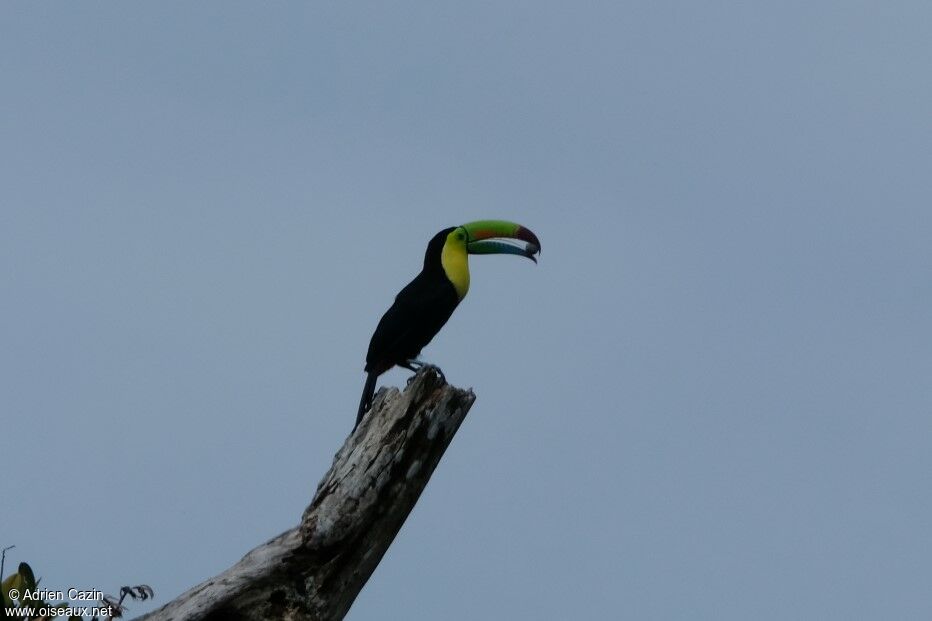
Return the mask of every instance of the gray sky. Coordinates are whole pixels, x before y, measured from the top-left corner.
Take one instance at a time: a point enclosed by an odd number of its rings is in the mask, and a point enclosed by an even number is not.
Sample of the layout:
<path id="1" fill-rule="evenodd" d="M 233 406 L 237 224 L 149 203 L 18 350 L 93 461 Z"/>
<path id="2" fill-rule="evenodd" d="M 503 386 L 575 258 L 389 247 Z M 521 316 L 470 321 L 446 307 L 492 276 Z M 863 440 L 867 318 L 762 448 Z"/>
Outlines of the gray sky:
<path id="1" fill-rule="evenodd" d="M 539 266 L 515 257 L 473 257 L 471 293 L 423 357 L 442 366 L 452 384 L 476 389 L 478 400 L 411 517 L 349 614 L 349 619 L 932 619 L 932 331 L 929 327 L 932 218 L 932 3 L 847 1 L 756 3 L 236 3 L 4 3 L 0 11 L 0 402 L 4 440 L 0 542 L 36 568 L 48 588 L 80 586 L 114 592 L 122 583 L 152 584 L 159 605 L 233 563 L 254 546 L 294 525 L 354 421 L 368 338 L 395 293 L 419 270 L 427 240 L 441 228 L 491 216 L 532 227 L 545 246 Z M 403 385 L 406 374 L 393 370 L 380 383 Z"/>

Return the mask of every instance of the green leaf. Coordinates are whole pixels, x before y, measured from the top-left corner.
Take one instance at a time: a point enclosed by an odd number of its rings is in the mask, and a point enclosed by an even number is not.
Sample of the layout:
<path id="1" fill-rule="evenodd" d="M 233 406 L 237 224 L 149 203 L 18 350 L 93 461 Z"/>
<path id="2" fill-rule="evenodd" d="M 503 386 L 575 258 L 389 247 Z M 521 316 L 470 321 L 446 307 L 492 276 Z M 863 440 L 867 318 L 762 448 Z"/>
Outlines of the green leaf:
<path id="1" fill-rule="evenodd" d="M 23 586 L 23 577 L 17 572 L 7 577 L 0 586 L 0 589 L 3 593 L 4 599 L 12 605 L 13 603 L 9 596 L 9 591 L 14 588 L 21 591 Z"/>
<path id="2" fill-rule="evenodd" d="M 18 568 L 18 572 L 23 578 L 25 588 L 30 591 L 36 591 L 37 585 L 32 568 L 26 562 L 21 562 Z"/>
<path id="3" fill-rule="evenodd" d="M 0 619 L 12 618 L 11 614 L 8 614 L 7 607 L 14 605 L 8 596 L 8 587 L 4 586 L 0 586 Z M 5 585 L 8 580 L 4 580 L 2 584 Z M 11 579 L 14 576 L 10 576 Z"/>

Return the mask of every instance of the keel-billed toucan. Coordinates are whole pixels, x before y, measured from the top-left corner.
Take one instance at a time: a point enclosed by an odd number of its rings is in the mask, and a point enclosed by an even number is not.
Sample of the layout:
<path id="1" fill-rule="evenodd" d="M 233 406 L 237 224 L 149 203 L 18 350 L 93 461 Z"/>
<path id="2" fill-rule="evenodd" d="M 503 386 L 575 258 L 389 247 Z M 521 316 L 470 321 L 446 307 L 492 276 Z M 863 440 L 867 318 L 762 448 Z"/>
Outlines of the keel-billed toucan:
<path id="1" fill-rule="evenodd" d="M 421 351 L 441 329 L 469 289 L 468 254 L 517 254 L 536 261 L 535 255 L 540 252 L 541 245 L 536 235 L 528 229 L 515 223 L 499 220 L 484 220 L 442 230 L 433 237 L 427 247 L 422 271 L 397 295 L 393 304 L 382 317 L 370 341 L 365 368 L 367 377 L 359 407 L 356 425 L 358 425 L 371 404 L 377 377 L 396 365 L 415 370 L 421 363 L 415 360 Z"/>

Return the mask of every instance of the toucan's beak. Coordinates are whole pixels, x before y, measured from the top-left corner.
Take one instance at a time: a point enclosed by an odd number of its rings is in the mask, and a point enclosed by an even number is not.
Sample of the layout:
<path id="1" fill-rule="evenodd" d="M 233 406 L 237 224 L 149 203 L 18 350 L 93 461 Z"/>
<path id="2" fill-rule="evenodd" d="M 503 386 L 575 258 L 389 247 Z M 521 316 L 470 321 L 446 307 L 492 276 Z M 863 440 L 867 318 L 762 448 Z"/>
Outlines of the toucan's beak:
<path id="1" fill-rule="evenodd" d="M 481 220 L 462 225 L 468 236 L 467 249 L 470 254 L 514 254 L 527 257 L 536 263 L 536 255 L 540 253 L 541 247 L 540 241 L 532 231 L 516 223 L 500 220 Z M 526 242 L 520 245 L 506 240 L 514 240 Z"/>

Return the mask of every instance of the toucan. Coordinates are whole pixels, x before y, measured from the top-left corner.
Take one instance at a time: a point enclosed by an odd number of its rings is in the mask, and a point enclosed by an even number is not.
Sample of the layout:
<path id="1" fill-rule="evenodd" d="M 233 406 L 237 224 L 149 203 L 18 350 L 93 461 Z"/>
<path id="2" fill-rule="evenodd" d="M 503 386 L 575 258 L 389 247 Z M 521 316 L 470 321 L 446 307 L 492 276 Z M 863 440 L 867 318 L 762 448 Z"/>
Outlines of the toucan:
<path id="1" fill-rule="evenodd" d="M 415 371 L 424 364 L 417 359 L 423 347 L 427 345 L 445 324 L 459 303 L 467 294 L 470 283 L 468 264 L 468 254 L 512 254 L 527 257 L 535 262 L 541 248 L 540 240 L 532 231 L 518 224 L 502 220 L 481 220 L 439 231 L 428 243 L 422 271 L 398 293 L 392 305 L 381 318 L 371 339 L 366 359 L 365 371 L 367 376 L 357 415 L 356 427 L 371 405 L 378 376 L 397 365 Z"/>

